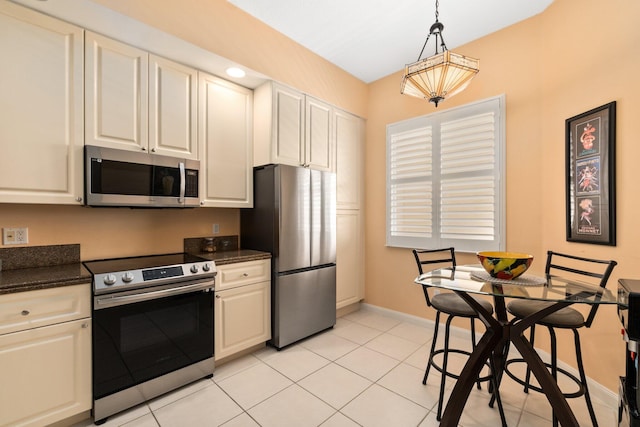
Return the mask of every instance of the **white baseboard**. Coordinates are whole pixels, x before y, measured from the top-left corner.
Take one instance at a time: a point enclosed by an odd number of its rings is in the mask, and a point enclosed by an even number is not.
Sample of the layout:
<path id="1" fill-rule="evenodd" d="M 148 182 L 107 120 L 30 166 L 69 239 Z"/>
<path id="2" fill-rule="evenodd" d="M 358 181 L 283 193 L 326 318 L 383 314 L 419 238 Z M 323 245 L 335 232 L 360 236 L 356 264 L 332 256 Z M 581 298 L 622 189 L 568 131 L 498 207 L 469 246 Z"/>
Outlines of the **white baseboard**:
<path id="1" fill-rule="evenodd" d="M 362 310 L 374 312 L 389 317 L 395 318 L 401 321 L 431 328 L 434 326 L 434 321 L 420 317 L 385 308 L 365 303 L 361 303 L 360 308 Z M 587 377 L 590 393 L 593 398 L 598 400 L 607 406 L 617 411 L 618 405 L 618 394 L 590 378 Z M 470 339 L 470 331 L 461 327 L 451 326 L 450 335 L 457 337 Z M 563 369 L 579 378 L 579 373 L 577 369 L 559 360 L 558 367 Z M 543 350 L 537 349 L 542 359 L 549 360 L 549 354 Z"/>

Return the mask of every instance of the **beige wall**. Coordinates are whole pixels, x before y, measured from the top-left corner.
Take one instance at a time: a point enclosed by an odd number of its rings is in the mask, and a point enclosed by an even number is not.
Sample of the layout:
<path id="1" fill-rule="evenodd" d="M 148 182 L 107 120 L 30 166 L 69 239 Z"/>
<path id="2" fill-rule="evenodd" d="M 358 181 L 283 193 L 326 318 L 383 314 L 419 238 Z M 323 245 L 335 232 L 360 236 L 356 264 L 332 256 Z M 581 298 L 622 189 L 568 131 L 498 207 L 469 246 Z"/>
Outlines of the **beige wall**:
<path id="1" fill-rule="evenodd" d="M 639 82 L 636 76 L 640 67 L 640 35 L 634 17 L 640 16 L 640 3 L 624 1 L 602 2 L 578 0 L 555 0 L 553 4 L 542 14 L 454 50 L 481 59 L 481 70 L 465 92 L 439 105 L 438 111 L 500 94 L 506 94 L 506 120 L 507 250 L 533 253 L 536 258 L 532 267 L 535 273 L 543 270 L 546 250 L 551 249 L 585 256 L 617 260 L 619 264 L 608 287 L 615 291 L 618 278 L 640 278 L 637 244 L 640 238 L 640 227 L 635 226 L 640 203 L 636 196 L 636 162 L 640 154 L 635 122 L 640 116 Z M 434 105 L 399 95 L 400 72 L 370 84 L 366 159 L 367 171 L 366 216 L 366 302 L 421 316 L 433 317 L 425 308 L 420 289 L 411 283 L 416 269 L 409 251 L 385 246 L 385 126 L 391 122 L 435 112 Z M 617 101 L 617 207 L 618 243 L 616 247 L 569 243 L 565 239 L 565 139 L 564 128 L 566 119 L 614 100 Z M 623 347 L 615 306 L 603 306 L 592 329 L 583 333 L 583 348 L 588 375 L 613 391 L 617 390 L 617 376 L 623 373 Z M 560 359 L 574 365 L 571 336 L 562 334 L 559 340 L 562 344 Z M 461 262 L 474 262 L 474 255 L 466 255 Z"/>
<path id="2" fill-rule="evenodd" d="M 640 2 L 617 0 L 605 4 L 592 0 L 556 0 L 543 14 L 455 50 L 481 59 L 481 71 L 466 91 L 440 105 L 439 110 L 504 93 L 507 104 L 507 248 L 535 254 L 534 272 L 541 269 L 546 248 L 604 258 L 613 258 L 620 262 L 609 287 L 615 289 L 617 277 L 638 277 L 634 267 L 640 264 L 635 248 L 640 228 L 634 226 L 640 203 L 634 197 L 635 160 L 640 149 L 634 138 L 634 122 L 640 115 L 637 75 L 640 63 L 640 33 L 634 27 L 634 17 L 640 16 Z M 412 282 L 416 270 L 408 250 L 384 247 L 385 177 L 385 126 L 392 122 L 437 111 L 423 101 L 399 95 L 400 73 L 366 85 L 230 5 L 227 1 L 94 0 L 99 3 L 214 52 L 368 119 L 366 157 L 366 302 L 424 317 L 432 317 L 432 312 L 425 308 L 420 291 Z M 213 223 L 220 223 L 222 235 L 238 233 L 238 209 L 159 210 L 97 209 L 63 206 L 0 205 L 0 226 L 29 226 L 31 244 L 81 243 L 83 259 L 181 250 L 182 238 L 210 234 Z M 611 101 L 618 101 L 617 164 L 618 194 L 618 244 L 615 248 L 565 242 L 564 171 L 564 119 Z M 593 329 L 584 334 L 585 356 L 589 375 L 615 392 L 617 377 L 621 372 L 623 348 L 614 306 L 604 307 Z M 571 363 L 572 357 L 562 348 L 561 359 Z M 473 262 L 475 257 L 466 255 L 460 261 Z"/>

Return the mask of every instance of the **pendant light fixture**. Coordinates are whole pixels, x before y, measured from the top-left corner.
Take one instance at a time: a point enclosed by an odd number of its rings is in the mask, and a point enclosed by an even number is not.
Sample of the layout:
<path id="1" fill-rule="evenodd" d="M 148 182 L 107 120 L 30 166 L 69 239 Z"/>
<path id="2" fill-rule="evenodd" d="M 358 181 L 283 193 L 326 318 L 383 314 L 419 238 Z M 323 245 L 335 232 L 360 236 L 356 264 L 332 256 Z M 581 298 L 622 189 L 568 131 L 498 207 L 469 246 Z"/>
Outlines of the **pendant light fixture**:
<path id="1" fill-rule="evenodd" d="M 431 27 L 417 61 L 406 66 L 400 93 L 426 99 L 431 102 L 437 107 L 439 102 L 451 97 L 465 89 L 470 81 L 479 71 L 479 60 L 454 53 L 447 49 L 442 33 L 444 26 L 438 19 L 439 0 L 436 0 L 435 22 Z M 435 36 L 436 47 L 434 55 L 421 60 L 423 54 L 431 35 Z M 438 51 L 439 47 L 443 48 L 441 52 Z"/>

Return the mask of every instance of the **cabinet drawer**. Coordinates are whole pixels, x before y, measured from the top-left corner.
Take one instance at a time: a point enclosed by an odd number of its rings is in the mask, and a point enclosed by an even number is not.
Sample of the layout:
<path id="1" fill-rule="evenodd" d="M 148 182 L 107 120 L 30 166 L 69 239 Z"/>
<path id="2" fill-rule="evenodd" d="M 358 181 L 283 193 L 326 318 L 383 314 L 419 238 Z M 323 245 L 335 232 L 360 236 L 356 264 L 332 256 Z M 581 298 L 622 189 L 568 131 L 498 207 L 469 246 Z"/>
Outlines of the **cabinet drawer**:
<path id="1" fill-rule="evenodd" d="M 89 317 L 91 312 L 91 290 L 89 284 L 78 285 L 9 294 L 0 296 L 0 335 L 13 332 Z"/>
<path id="2" fill-rule="evenodd" d="M 251 261 L 217 266 L 217 273 L 215 285 L 215 290 L 218 291 L 248 284 L 270 280 L 270 259 Z"/>

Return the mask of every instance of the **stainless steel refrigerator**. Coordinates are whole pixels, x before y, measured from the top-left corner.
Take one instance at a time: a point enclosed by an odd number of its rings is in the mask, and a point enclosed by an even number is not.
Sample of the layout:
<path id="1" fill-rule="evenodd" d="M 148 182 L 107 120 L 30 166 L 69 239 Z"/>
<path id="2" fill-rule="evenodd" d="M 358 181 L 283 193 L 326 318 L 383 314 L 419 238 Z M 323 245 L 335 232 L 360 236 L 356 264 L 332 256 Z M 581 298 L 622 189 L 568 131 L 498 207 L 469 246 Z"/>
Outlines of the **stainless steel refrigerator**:
<path id="1" fill-rule="evenodd" d="M 267 165 L 254 168 L 254 209 L 241 209 L 241 244 L 243 248 L 267 251 L 272 253 L 272 337 L 270 344 L 280 348 L 333 326 L 336 321 L 336 179 L 334 173 L 284 165 Z"/>

